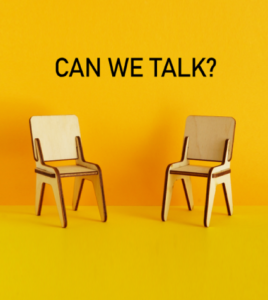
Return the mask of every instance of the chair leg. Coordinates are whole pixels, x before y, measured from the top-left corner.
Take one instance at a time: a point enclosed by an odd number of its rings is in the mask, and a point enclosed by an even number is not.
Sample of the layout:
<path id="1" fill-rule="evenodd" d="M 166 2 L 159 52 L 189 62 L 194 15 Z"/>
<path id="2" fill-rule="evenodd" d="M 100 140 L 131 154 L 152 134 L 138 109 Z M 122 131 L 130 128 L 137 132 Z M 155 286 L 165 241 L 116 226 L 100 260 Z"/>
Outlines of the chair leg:
<path id="1" fill-rule="evenodd" d="M 62 191 L 62 187 L 60 178 L 57 178 L 51 183 L 55 198 L 57 207 L 59 214 L 61 223 L 63 228 L 67 227 L 67 220 L 65 207 L 63 195 Z"/>
<path id="2" fill-rule="evenodd" d="M 167 219 L 168 214 L 171 200 L 172 196 L 173 187 L 176 180 L 176 176 L 172 175 L 169 174 L 169 170 L 167 170 L 165 180 L 164 192 L 162 208 L 162 212 L 161 217 L 162 217 L 162 221 L 166 221 Z"/>
<path id="3" fill-rule="evenodd" d="M 188 208 L 190 211 L 192 210 L 194 205 L 192 189 L 191 179 L 190 176 L 186 176 L 188 177 L 184 177 L 182 180 L 184 190 L 187 202 Z"/>
<path id="4" fill-rule="evenodd" d="M 233 213 L 233 207 L 232 194 L 231 183 L 231 179 L 230 175 L 227 175 L 225 180 L 224 181 L 222 185 L 223 185 L 223 189 L 225 197 L 226 204 L 228 212 L 228 216 L 229 215 L 231 216 Z"/>
<path id="5" fill-rule="evenodd" d="M 37 216 L 41 215 L 41 211 L 42 207 L 43 199 L 45 188 L 45 181 L 44 183 L 41 176 L 37 174 L 36 179 L 36 188 L 35 205 L 35 211 Z"/>
<path id="6" fill-rule="evenodd" d="M 104 191 L 103 187 L 103 183 L 101 174 L 97 175 L 89 176 L 88 179 L 93 183 L 95 194 L 98 206 L 100 215 L 102 221 L 105 222 L 107 221 L 107 215 L 105 199 Z"/>
<path id="7" fill-rule="evenodd" d="M 85 179 L 82 177 L 75 177 L 74 189 L 73 200 L 72 206 L 73 210 L 77 211 L 81 195 Z"/>
<path id="8" fill-rule="evenodd" d="M 206 201 L 205 212 L 204 221 L 204 225 L 205 227 L 209 227 L 211 217 L 212 209 L 214 201 L 215 194 L 216 188 L 216 184 L 214 179 L 210 178 L 208 180 L 207 186 Z"/>

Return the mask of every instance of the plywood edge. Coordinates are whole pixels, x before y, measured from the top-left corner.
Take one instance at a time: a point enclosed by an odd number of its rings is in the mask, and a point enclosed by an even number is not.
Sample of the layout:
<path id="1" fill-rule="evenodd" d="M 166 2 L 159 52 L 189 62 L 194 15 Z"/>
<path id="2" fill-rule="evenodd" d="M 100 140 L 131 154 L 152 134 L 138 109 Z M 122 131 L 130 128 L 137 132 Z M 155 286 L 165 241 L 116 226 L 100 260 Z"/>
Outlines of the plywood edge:
<path id="1" fill-rule="evenodd" d="M 36 162 L 37 160 L 35 153 L 35 149 L 33 137 L 32 130 L 31 121 L 33 117 L 32 116 L 29 120 L 30 129 L 31 139 L 32 145 L 33 155 Z"/>
<path id="2" fill-rule="evenodd" d="M 72 177 L 87 176 L 94 175 L 98 175 L 98 172 L 94 170 L 95 171 L 89 172 L 84 172 L 70 173 L 66 173 L 60 174 L 61 179 L 62 178 L 67 177 Z"/>
<path id="3" fill-rule="evenodd" d="M 180 171 L 172 170 L 171 169 L 170 174 L 183 175 L 189 176 L 204 177 L 208 177 L 208 174 L 202 173 L 192 172 Z"/>
<path id="4" fill-rule="evenodd" d="M 232 149 L 230 159 L 228 159 L 229 163 L 231 160 L 233 155 L 234 141 L 235 135 L 236 125 L 236 121 L 233 117 L 232 119 L 234 120 L 234 131 L 232 145 Z"/>
<path id="5" fill-rule="evenodd" d="M 55 174 L 51 173 L 48 172 L 40 169 L 35 169 L 35 173 L 43 175 L 48 177 L 55 178 Z"/>
<path id="6" fill-rule="evenodd" d="M 232 173 L 231 172 L 230 168 L 229 170 L 223 171 L 218 173 L 212 174 L 212 178 L 217 178 L 224 175 Z"/>

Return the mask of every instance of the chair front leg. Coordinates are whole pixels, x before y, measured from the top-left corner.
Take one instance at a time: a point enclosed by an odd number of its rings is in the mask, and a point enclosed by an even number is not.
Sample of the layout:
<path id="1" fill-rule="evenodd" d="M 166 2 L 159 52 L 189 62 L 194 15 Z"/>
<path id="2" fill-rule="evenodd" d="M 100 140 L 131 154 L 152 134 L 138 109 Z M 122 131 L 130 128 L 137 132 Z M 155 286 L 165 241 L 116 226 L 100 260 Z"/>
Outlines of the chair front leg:
<path id="1" fill-rule="evenodd" d="M 107 213 L 105 199 L 103 184 L 101 173 L 100 170 L 98 175 L 94 175 L 83 177 L 87 180 L 91 181 L 93 185 L 96 198 L 99 211 L 101 219 L 101 221 L 106 222 L 107 220 Z"/>
<path id="2" fill-rule="evenodd" d="M 65 228 L 67 227 L 67 221 L 66 212 L 63 195 L 62 189 L 61 178 L 58 176 L 57 175 L 55 179 L 51 179 L 51 185 L 53 190 L 56 203 L 62 227 Z"/>
<path id="3" fill-rule="evenodd" d="M 52 187 L 56 203 L 57 208 L 59 215 L 62 227 L 64 228 L 67 227 L 67 221 L 66 212 L 63 195 L 62 190 L 61 178 L 60 177 L 58 173 L 58 171 L 56 171 L 55 178 L 51 178 L 43 175 L 37 174 L 36 179 L 36 204 L 35 206 L 36 214 L 39 215 L 41 214 L 41 211 L 44 193 L 45 188 L 45 184 L 49 184 Z"/>
<path id="4" fill-rule="evenodd" d="M 162 221 L 166 221 L 167 219 L 168 214 L 170 206 L 170 204 L 172 196 L 173 187 L 176 180 L 178 179 L 176 175 L 171 175 L 169 171 L 169 167 L 168 167 L 166 172 L 165 181 L 164 191 L 162 208 L 162 212 L 161 217 L 162 217 Z"/>
<path id="5" fill-rule="evenodd" d="M 216 188 L 216 184 L 215 179 L 212 178 L 211 174 L 210 174 L 207 185 L 206 202 L 204 220 L 204 225 L 205 227 L 209 227 L 211 216 L 214 200 Z"/>

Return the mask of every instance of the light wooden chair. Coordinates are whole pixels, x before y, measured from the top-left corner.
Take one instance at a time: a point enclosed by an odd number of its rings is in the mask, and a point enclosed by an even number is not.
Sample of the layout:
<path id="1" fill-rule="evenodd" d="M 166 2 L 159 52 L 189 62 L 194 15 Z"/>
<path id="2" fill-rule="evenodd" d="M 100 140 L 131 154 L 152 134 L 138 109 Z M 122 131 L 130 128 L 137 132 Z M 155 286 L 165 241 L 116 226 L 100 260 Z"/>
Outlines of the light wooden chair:
<path id="1" fill-rule="evenodd" d="M 45 184 L 50 184 L 53 190 L 61 222 L 63 228 L 67 226 L 67 222 L 66 213 L 62 189 L 61 178 L 70 177 L 75 177 L 73 200 L 72 208 L 77 211 L 83 185 L 85 180 L 90 180 L 93 184 L 101 219 L 104 223 L 107 219 L 106 208 L 101 169 L 97 164 L 86 162 L 84 158 L 81 140 L 78 118 L 73 115 L 63 115 L 61 116 L 35 116 L 30 119 L 30 125 L 34 158 L 36 161 L 36 194 L 35 207 L 37 216 L 41 214 L 42 203 L 45 188 Z M 71 165 L 56 167 L 50 166 L 45 162 L 54 161 L 60 161 L 63 160 L 76 160 L 76 165 Z"/>
<path id="2" fill-rule="evenodd" d="M 222 183 L 228 212 L 231 216 L 233 212 L 232 191 L 231 192 L 230 162 L 232 157 L 235 127 L 236 121 L 230 117 L 191 116 L 189 116 L 186 121 L 184 137 L 184 143 L 181 161 L 168 165 L 166 172 L 162 212 L 162 220 L 166 222 L 167 218 L 174 184 L 176 180 L 181 178 L 189 210 L 193 210 L 193 198 L 191 181 L 190 176 L 208 177 L 204 221 L 204 226 L 209 227 L 216 188 L 217 185 Z M 189 160 L 195 160 L 221 162 L 221 164 L 215 167 L 210 167 L 190 165 Z"/>

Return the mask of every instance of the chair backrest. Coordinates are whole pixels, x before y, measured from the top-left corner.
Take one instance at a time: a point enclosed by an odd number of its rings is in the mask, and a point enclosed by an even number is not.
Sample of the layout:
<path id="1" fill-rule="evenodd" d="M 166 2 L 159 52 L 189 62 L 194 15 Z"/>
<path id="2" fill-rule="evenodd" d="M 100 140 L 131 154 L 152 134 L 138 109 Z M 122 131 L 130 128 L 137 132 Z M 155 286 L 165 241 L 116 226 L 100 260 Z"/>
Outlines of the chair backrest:
<path id="1" fill-rule="evenodd" d="M 35 144 L 35 140 L 37 137 L 40 141 L 42 149 L 44 161 L 51 161 L 62 160 L 75 159 L 77 158 L 77 154 L 75 137 L 80 135 L 80 131 L 79 124 L 77 116 L 73 115 L 62 115 L 58 116 L 33 116 L 30 120 L 30 124 L 32 140 L 33 149 L 35 160 L 37 160 L 37 152 Z"/>
<path id="2" fill-rule="evenodd" d="M 186 121 L 186 125 L 185 130 L 184 137 L 189 137 L 188 159 L 198 160 L 213 161 L 221 162 L 223 158 L 223 155 L 225 144 L 226 139 L 230 139 L 229 154 L 228 160 L 230 161 L 232 157 L 235 128 L 236 122 L 234 118 L 230 117 L 222 117 L 200 116 L 189 116 Z"/>

